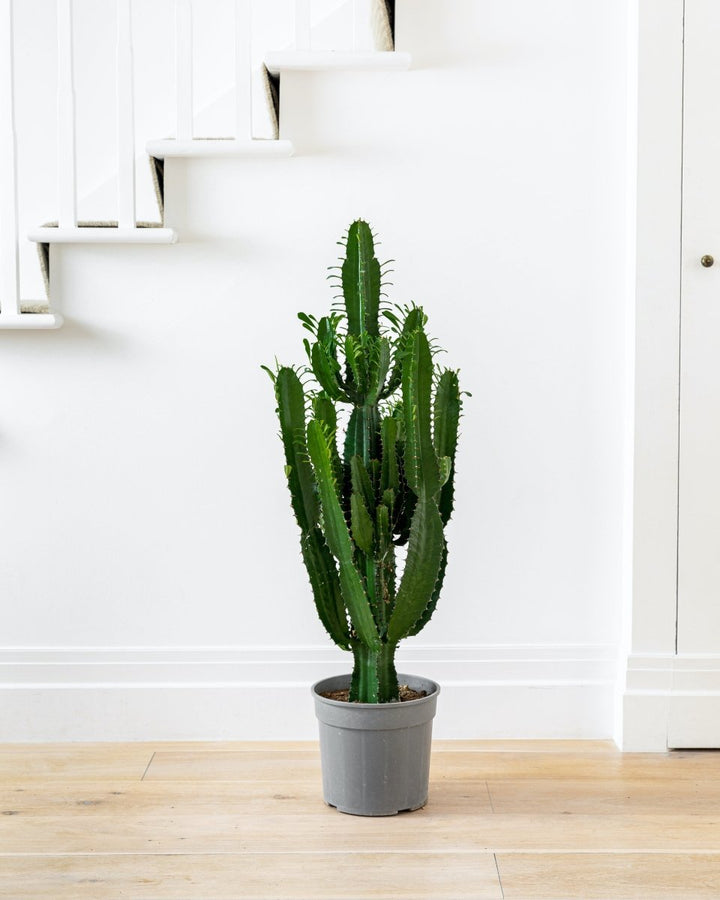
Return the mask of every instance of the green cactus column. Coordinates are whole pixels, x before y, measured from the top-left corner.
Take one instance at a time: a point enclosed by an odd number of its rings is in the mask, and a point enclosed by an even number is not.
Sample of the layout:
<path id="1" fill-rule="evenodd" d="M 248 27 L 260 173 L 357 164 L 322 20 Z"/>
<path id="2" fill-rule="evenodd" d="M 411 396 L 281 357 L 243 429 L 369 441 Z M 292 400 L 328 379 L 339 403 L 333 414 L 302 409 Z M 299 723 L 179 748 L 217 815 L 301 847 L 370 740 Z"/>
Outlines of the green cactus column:
<path id="1" fill-rule="evenodd" d="M 344 308 L 319 319 L 301 312 L 299 317 L 314 339 L 304 341 L 310 366 L 303 371 L 281 366 L 273 377 L 293 510 L 301 531 L 301 548 L 320 618 L 333 641 L 355 657 L 349 699 L 365 703 L 383 703 L 398 699 L 398 682 L 394 659 L 399 641 L 423 628 L 435 610 L 448 560 L 444 529 L 452 513 L 454 462 L 461 402 L 456 372 L 437 369 L 425 330 L 426 318 L 421 308 L 381 308 L 382 273 L 369 226 L 359 219 L 350 226 L 345 241 L 345 255 L 338 277 Z M 396 578 L 396 547 L 407 544 L 407 559 L 398 585 Z M 348 407 L 346 432 L 341 442 L 338 432 L 338 408 Z M 311 375 L 316 386 L 303 387 L 304 375 Z"/>

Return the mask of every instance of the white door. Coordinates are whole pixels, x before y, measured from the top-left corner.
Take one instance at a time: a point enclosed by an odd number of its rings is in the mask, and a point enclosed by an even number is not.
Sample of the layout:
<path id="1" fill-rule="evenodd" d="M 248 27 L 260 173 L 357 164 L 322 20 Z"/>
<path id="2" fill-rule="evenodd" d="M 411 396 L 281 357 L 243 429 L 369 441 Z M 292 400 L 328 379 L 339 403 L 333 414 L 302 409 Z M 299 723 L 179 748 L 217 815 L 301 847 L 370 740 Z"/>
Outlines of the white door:
<path id="1" fill-rule="evenodd" d="M 716 0 L 685 0 L 685 22 L 682 250 L 679 476 L 677 650 L 669 733 L 671 746 L 720 747 L 720 2 Z"/>

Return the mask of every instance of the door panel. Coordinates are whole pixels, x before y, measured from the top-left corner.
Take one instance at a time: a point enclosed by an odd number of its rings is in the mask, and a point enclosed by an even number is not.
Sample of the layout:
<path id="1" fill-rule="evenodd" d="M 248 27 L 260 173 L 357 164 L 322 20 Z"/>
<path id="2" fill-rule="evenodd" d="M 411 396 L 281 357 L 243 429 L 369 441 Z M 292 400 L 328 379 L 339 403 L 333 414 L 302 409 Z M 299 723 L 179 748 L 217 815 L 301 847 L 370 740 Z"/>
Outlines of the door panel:
<path id="1" fill-rule="evenodd" d="M 685 39 L 683 189 L 683 253 L 681 320 L 678 583 L 677 651 L 681 654 L 720 654 L 720 4 L 715 0 L 686 0 Z M 700 261 L 705 254 L 715 257 L 714 265 L 705 268 Z"/>

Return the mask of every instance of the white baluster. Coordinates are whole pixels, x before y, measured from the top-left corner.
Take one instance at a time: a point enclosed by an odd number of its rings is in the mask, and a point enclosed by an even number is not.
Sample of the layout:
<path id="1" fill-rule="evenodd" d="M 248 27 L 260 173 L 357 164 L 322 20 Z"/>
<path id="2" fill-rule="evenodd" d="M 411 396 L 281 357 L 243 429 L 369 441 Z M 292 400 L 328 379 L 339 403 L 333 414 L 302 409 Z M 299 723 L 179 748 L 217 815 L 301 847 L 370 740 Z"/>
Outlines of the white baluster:
<path id="1" fill-rule="evenodd" d="M 192 10 L 191 0 L 176 0 L 176 80 L 177 102 L 177 132 L 176 136 L 178 140 L 193 140 L 193 61 Z"/>
<path id="2" fill-rule="evenodd" d="M 235 5 L 235 59 L 236 115 L 236 140 L 252 139 L 252 68 L 251 47 L 252 11 L 251 0 L 236 0 Z"/>
<path id="3" fill-rule="evenodd" d="M 360 21 L 361 13 L 359 0 L 351 0 L 352 4 L 352 37 L 351 50 L 356 53 L 359 49 L 359 43 Z"/>
<path id="4" fill-rule="evenodd" d="M 135 146 L 134 123 L 134 93 L 131 0 L 117 0 L 117 128 L 118 150 L 118 228 L 136 228 L 135 198 Z"/>
<path id="5" fill-rule="evenodd" d="M 20 314 L 19 287 L 16 142 L 14 128 L 13 69 L 13 53 L 12 0 L 1 0 L 0 11 L 0 123 L 5 123 L 0 130 L 0 318 Z"/>
<path id="6" fill-rule="evenodd" d="M 77 223 L 76 200 L 76 169 L 75 110 L 73 64 L 73 25 L 72 0 L 57 0 L 58 65 L 58 173 L 59 227 L 64 228 L 75 228 Z"/>
<path id="7" fill-rule="evenodd" d="M 299 51 L 311 50 L 311 0 L 295 0 L 295 48 Z"/>

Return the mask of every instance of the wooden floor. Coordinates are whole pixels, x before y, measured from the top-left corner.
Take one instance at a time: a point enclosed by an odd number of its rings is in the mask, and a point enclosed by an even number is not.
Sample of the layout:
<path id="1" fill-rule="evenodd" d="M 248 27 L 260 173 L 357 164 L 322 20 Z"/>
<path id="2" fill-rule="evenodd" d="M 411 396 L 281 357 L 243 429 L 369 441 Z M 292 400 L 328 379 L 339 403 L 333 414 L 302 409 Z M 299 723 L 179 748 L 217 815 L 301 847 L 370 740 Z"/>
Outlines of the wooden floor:
<path id="1" fill-rule="evenodd" d="M 720 898 L 720 752 L 680 752 L 664 755 L 621 755 L 608 743 L 568 742 L 434 742 L 430 802 L 424 810 L 389 818 L 367 819 L 342 815 L 321 802 L 319 756 L 315 744 L 85 744 L 0 746 L 0 898 L 55 900 L 178 900 L 345 900 L 367 898 L 422 900 L 577 898 L 615 900 Z"/>

